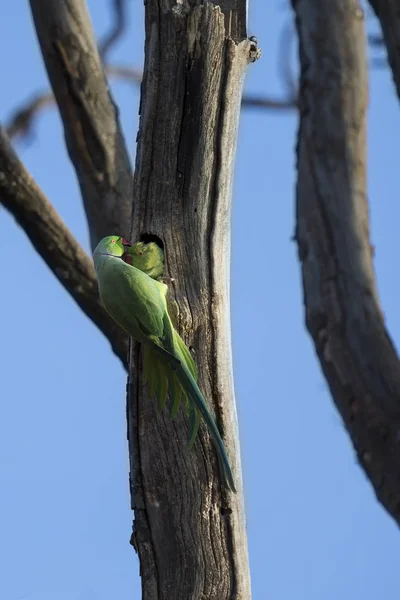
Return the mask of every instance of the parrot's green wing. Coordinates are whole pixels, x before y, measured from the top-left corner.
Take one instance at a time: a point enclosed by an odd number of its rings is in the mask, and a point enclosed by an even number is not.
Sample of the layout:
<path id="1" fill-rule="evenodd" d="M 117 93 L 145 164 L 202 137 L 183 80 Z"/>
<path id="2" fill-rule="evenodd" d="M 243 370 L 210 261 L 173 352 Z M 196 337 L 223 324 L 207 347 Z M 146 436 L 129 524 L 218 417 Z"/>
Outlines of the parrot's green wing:
<path id="1" fill-rule="evenodd" d="M 105 256 L 106 264 L 98 272 L 99 291 L 102 302 L 110 316 L 138 342 L 150 344 L 155 352 L 162 355 L 174 366 L 179 362 L 176 357 L 169 353 L 167 349 L 162 343 L 164 332 L 165 299 L 160 293 L 158 286 L 163 285 L 149 277 L 144 273 L 118 259 L 111 263 Z"/>
<path id="2" fill-rule="evenodd" d="M 163 300 L 156 286 L 156 282 L 139 270 L 126 264 L 121 260 L 116 260 L 115 263 L 106 264 L 98 274 L 99 290 L 101 299 L 107 311 L 112 317 L 119 324 L 138 341 L 146 342 L 149 335 L 157 337 L 162 336 L 164 327 L 163 320 L 165 309 Z"/>
<path id="3" fill-rule="evenodd" d="M 143 381 L 147 383 L 150 397 L 157 397 L 159 408 L 164 408 L 168 394 L 171 401 L 171 418 L 175 417 L 183 399 L 189 419 L 189 445 L 193 445 L 199 426 L 199 416 L 202 416 L 216 443 L 223 475 L 228 486 L 235 492 L 233 477 L 224 445 L 213 417 L 196 383 L 197 373 L 196 367 L 190 352 L 174 328 L 168 314 L 166 300 L 167 286 L 148 276 L 144 271 L 121 260 L 125 251 L 121 244 L 114 242 L 121 239 L 110 236 L 100 243 L 94 253 L 95 265 L 99 286 L 100 297 L 106 309 L 113 319 L 135 339 L 143 344 L 144 356 Z"/>

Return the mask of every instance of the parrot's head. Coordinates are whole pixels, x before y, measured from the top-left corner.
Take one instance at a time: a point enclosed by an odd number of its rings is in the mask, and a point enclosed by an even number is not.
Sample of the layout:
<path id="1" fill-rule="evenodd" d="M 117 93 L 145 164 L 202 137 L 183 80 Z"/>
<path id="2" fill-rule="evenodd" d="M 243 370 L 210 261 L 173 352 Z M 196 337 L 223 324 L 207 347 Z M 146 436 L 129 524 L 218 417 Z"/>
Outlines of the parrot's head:
<path id="1" fill-rule="evenodd" d="M 131 245 L 127 240 L 119 236 L 108 236 L 102 239 L 94 250 L 93 255 L 109 255 L 122 258 L 124 254 Z"/>
<path id="2" fill-rule="evenodd" d="M 125 262 L 144 272 L 153 278 L 157 278 L 162 275 L 164 267 L 164 251 L 154 242 L 147 243 L 141 242 L 136 242 L 126 249 L 126 253 L 124 257 Z"/>

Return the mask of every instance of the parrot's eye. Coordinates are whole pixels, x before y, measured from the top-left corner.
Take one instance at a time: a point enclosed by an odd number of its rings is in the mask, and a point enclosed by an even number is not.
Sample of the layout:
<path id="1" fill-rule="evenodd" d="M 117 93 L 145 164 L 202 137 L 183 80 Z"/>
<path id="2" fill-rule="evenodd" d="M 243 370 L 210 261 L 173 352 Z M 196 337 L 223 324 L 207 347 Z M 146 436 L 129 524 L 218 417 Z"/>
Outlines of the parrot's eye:
<path id="1" fill-rule="evenodd" d="M 143 255 L 143 252 L 138 252 L 138 255 L 141 256 Z"/>
<path id="2" fill-rule="evenodd" d="M 111 242 L 111 243 L 115 244 L 116 243 L 116 239 L 112 239 Z"/>

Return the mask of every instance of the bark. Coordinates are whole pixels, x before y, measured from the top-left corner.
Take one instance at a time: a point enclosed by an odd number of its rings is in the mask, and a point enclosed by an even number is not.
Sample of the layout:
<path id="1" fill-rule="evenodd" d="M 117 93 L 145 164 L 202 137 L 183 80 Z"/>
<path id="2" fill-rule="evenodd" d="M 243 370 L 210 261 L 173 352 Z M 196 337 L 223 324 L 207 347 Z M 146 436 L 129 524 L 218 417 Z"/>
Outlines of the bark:
<path id="1" fill-rule="evenodd" d="M 400 13 L 398 0 L 368 0 L 376 14 L 380 22 L 390 65 L 392 70 L 393 77 L 398 95 L 400 99 Z"/>
<path id="2" fill-rule="evenodd" d="M 142 86 L 141 114 L 134 186 L 135 204 L 133 239 L 157 239 L 164 245 L 167 275 L 175 279 L 169 289 L 169 307 L 178 329 L 188 346 L 193 349 L 199 369 L 199 384 L 209 404 L 213 406 L 233 469 L 239 493 L 235 495 L 225 489 L 221 482 L 214 447 L 203 425 L 193 450 L 187 448 L 187 422 L 182 410 L 172 423 L 166 411 L 160 414 L 135 375 L 141 369 L 139 349 L 133 349 L 128 392 L 128 430 L 131 470 L 131 492 L 135 517 L 133 541 L 140 558 L 144 600 L 205 599 L 209 600 L 250 599 L 250 586 L 241 476 L 239 441 L 232 375 L 229 300 L 230 222 L 233 171 L 243 78 L 248 62 L 256 57 L 256 46 L 245 36 L 245 2 L 224 2 L 225 13 L 211 3 L 168 1 L 160 12 L 157 0 L 146 2 L 146 33 L 144 78 Z"/>
<path id="3" fill-rule="evenodd" d="M 84 0 L 30 0 L 31 9 L 48 76 L 59 108 L 64 127 L 67 148 L 78 178 L 89 227 L 92 250 L 104 236 L 116 233 L 124 236 L 128 235 L 131 217 L 132 195 L 132 175 L 129 159 L 119 124 L 118 111 L 109 90 L 87 10 Z"/>
<path id="4" fill-rule="evenodd" d="M 115 353 L 127 368 L 128 348 L 126 335 L 109 317 L 100 303 L 95 273 L 92 261 L 82 249 L 48 200 L 21 163 L 14 151 L 5 133 L 0 128 L 0 198 L 3 205 L 14 217 L 29 238 L 33 246 L 78 305 L 109 340 Z"/>
<path id="5" fill-rule="evenodd" d="M 400 522 L 400 371 L 398 357 L 386 329 L 376 287 L 369 233 L 369 220 L 366 190 L 366 116 L 368 91 L 367 87 L 366 44 L 362 11 L 357 0 L 291 0 L 295 11 L 300 47 L 301 79 L 299 103 L 300 109 L 300 125 L 297 152 L 298 163 L 297 202 L 297 239 L 302 271 L 306 323 L 313 340 L 320 363 L 335 402 L 350 436 L 360 464 L 370 480 L 378 499 L 396 521 Z"/>

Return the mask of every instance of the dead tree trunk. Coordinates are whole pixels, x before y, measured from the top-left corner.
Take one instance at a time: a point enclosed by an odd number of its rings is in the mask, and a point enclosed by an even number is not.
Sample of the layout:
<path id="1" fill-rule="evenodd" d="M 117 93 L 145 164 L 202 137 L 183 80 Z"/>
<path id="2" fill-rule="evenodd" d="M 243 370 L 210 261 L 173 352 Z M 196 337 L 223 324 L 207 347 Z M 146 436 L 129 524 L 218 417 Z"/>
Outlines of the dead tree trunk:
<path id="1" fill-rule="evenodd" d="M 298 147 L 297 220 L 297 239 L 302 269 L 306 323 L 314 342 L 317 354 L 335 402 L 350 435 L 360 463 L 371 482 L 379 500 L 396 521 L 400 524 L 400 364 L 393 344 L 386 329 L 376 287 L 369 233 L 369 220 L 366 187 L 366 116 L 368 92 L 367 85 L 366 50 L 363 16 L 358 0 L 292 0 L 296 16 L 300 47 L 301 77 L 299 104 L 301 114 Z"/>
<path id="2" fill-rule="evenodd" d="M 250 599 L 250 587 L 240 463 L 239 443 L 232 374 L 229 307 L 230 213 L 234 159 L 243 79 L 247 64 L 256 56 L 256 46 L 245 35 L 245 1 L 225 0 L 222 7 L 202 2 L 167 2 L 163 4 L 150 0 L 146 4 L 146 30 L 145 63 L 134 190 L 133 239 L 155 237 L 164 245 L 167 275 L 174 279 L 169 288 L 169 305 L 179 332 L 194 352 L 199 369 L 201 390 L 214 409 L 233 467 L 238 489 L 237 496 L 222 488 L 213 444 L 203 427 L 193 451 L 186 449 L 187 424 L 182 410 L 172 423 L 166 413 L 159 414 L 135 375 L 140 369 L 140 356 L 136 348 L 132 353 L 128 409 L 128 428 L 131 468 L 131 490 L 135 519 L 133 540 L 140 558 L 144 600 L 214 599 Z"/>

